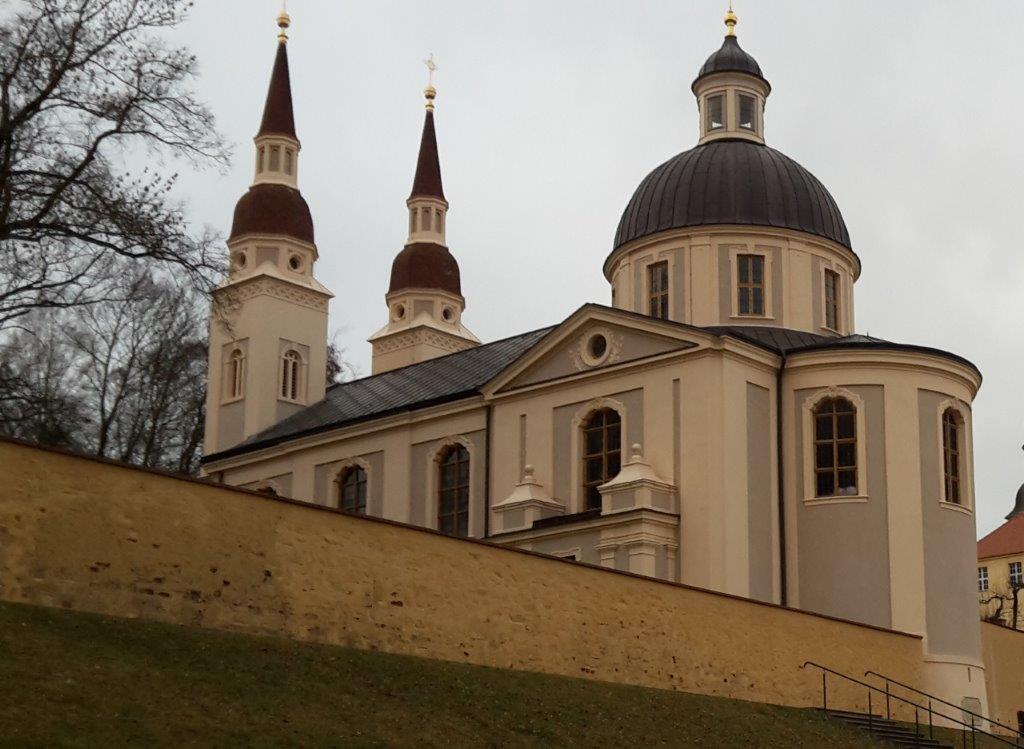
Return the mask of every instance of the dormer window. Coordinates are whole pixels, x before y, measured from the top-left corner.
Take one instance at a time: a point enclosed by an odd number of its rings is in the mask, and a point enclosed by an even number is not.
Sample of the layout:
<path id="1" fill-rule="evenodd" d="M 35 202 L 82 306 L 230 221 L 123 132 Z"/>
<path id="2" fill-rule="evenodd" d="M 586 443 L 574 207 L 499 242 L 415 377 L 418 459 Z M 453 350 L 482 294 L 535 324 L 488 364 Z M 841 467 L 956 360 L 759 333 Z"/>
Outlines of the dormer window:
<path id="1" fill-rule="evenodd" d="M 725 128 L 724 113 L 724 95 L 719 94 L 717 95 L 709 96 L 706 101 L 706 108 L 707 130 L 711 131 Z"/>
<path id="2" fill-rule="evenodd" d="M 756 131 L 755 118 L 755 100 L 753 96 L 742 94 L 738 94 L 738 114 L 739 112 L 738 124 L 739 128 L 751 131 Z"/>

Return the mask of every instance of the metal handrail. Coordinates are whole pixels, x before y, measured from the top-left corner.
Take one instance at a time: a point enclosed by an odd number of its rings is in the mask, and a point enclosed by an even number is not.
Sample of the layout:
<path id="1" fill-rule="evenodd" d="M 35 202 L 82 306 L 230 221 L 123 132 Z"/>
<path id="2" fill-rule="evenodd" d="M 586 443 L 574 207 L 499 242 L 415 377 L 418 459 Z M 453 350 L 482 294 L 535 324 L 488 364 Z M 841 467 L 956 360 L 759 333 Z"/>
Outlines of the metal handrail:
<path id="1" fill-rule="evenodd" d="M 887 703 L 890 697 L 915 708 L 915 727 L 919 729 L 919 711 L 926 710 L 929 715 L 929 738 L 933 738 L 933 715 L 960 725 L 964 728 L 964 742 L 966 748 L 966 729 L 970 729 L 972 736 L 972 744 L 976 744 L 975 734 L 981 733 L 1008 746 L 1021 747 L 1018 741 L 1012 743 L 998 734 L 992 734 L 977 727 L 973 722 L 969 724 L 959 719 L 935 710 L 929 706 L 921 705 L 903 697 L 890 693 L 888 686 L 885 690 L 812 661 L 807 661 L 799 668 L 803 669 L 809 666 L 822 670 L 823 690 L 823 710 L 827 711 L 827 692 L 826 673 L 830 673 L 852 683 L 857 684 L 867 689 L 870 697 L 872 691 L 886 695 Z"/>
<path id="2" fill-rule="evenodd" d="M 876 672 L 868 670 L 863 674 L 866 676 L 874 676 L 888 683 L 894 684 L 928 698 L 953 708 L 978 719 L 1008 730 L 1011 734 L 1019 738 L 1024 738 L 1024 735 L 1018 730 L 987 717 L 979 714 L 916 688 Z"/>

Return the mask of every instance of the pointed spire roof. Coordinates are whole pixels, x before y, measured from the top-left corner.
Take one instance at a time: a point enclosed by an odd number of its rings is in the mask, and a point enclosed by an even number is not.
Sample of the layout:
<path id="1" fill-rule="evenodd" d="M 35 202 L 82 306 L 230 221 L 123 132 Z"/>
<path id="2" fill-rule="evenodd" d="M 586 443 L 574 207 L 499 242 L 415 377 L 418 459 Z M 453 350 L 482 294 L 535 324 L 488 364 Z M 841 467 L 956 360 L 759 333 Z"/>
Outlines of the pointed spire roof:
<path id="1" fill-rule="evenodd" d="M 295 129 L 289 71 L 286 37 L 280 38 L 271 77 L 260 128 L 257 137 L 265 135 L 281 135 L 298 140 Z"/>
<path id="2" fill-rule="evenodd" d="M 433 113 L 433 106 L 430 102 L 426 113 L 414 181 L 410 197 L 435 197 L 444 200 L 444 197 Z M 432 101 L 432 97 L 428 97 L 428 101 Z"/>

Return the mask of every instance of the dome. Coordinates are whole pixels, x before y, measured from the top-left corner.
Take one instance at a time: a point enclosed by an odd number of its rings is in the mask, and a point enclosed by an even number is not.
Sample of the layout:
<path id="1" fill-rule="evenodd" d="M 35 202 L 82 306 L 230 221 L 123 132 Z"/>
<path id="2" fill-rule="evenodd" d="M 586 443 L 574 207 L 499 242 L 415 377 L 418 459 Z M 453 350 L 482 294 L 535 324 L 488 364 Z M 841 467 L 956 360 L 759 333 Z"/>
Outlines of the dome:
<path id="1" fill-rule="evenodd" d="M 460 271 L 456 260 L 444 245 L 434 243 L 418 242 L 406 245 L 393 262 L 389 290 L 389 294 L 406 289 L 437 289 L 461 296 Z"/>
<path id="2" fill-rule="evenodd" d="M 797 163 L 777 150 L 758 143 L 738 140 L 718 140 L 701 145 L 677 155 L 654 170 L 641 182 L 624 211 L 615 236 L 615 248 L 642 237 L 669 230 L 710 225 L 733 224 L 792 229 L 828 239 L 852 250 L 849 234 L 836 202 L 819 180 Z"/>
<path id="3" fill-rule="evenodd" d="M 722 46 L 708 58 L 700 70 L 694 84 L 702 78 L 713 73 L 734 72 L 746 73 L 766 81 L 759 65 L 753 57 L 741 48 L 735 36 L 726 36 Z"/>
<path id="4" fill-rule="evenodd" d="M 284 185 L 268 183 L 261 183 L 252 186 L 240 199 L 235 208 L 230 239 L 253 233 L 283 235 L 314 244 L 313 222 L 308 205 L 298 190 Z"/>
<path id="5" fill-rule="evenodd" d="M 1018 490 L 1015 499 L 1015 505 L 1013 510 L 1005 518 L 1007 521 L 1023 513 L 1024 513 L 1024 484 Z"/>

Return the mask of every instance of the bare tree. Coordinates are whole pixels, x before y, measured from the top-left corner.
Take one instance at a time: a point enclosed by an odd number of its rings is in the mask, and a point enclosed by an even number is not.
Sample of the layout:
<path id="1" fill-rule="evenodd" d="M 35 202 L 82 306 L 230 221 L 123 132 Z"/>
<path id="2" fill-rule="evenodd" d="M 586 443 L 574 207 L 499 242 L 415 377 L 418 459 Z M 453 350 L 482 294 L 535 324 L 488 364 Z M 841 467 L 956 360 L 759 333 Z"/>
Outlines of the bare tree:
<path id="1" fill-rule="evenodd" d="M 0 351 L 0 432 L 45 444 L 68 447 L 130 463 L 191 473 L 198 469 L 203 431 L 206 379 L 206 298 L 188 286 L 177 286 L 130 267 L 120 274 L 125 280 L 122 300 L 102 302 L 75 310 L 35 311 L 24 330 L 10 335 Z"/>
<path id="2" fill-rule="evenodd" d="M 983 618 L 987 621 L 1016 629 L 1024 629 L 1024 611 L 1022 611 L 1022 591 L 1024 591 L 1024 582 L 1016 582 L 1010 581 L 999 588 L 987 591 L 982 595 L 980 601 L 982 605 L 992 607 Z"/>
<path id="3" fill-rule="evenodd" d="M 208 288 L 221 268 L 211 234 L 193 232 L 172 192 L 177 176 L 153 168 L 169 159 L 184 159 L 194 166 L 226 164 L 227 151 L 209 112 L 188 87 L 196 72 L 195 59 L 185 49 L 168 46 L 159 36 L 182 22 L 192 3 L 181 0 L 22 0 L 19 12 L 8 16 L 0 27 L 0 332 L 34 309 L 71 307 L 123 296 L 123 289 L 112 272 L 117 258 L 143 259 L 175 269 L 200 288 Z M 148 165 L 134 172 L 125 165 L 133 160 Z"/>

